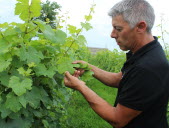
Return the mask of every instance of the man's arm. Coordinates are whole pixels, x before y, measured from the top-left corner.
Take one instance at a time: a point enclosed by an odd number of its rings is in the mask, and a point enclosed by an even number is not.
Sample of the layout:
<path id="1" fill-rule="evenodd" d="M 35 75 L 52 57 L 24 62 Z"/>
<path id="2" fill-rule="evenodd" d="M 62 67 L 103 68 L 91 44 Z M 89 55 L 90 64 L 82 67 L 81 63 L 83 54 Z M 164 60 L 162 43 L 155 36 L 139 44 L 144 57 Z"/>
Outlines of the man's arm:
<path id="1" fill-rule="evenodd" d="M 103 83 L 109 86 L 116 87 L 118 88 L 118 86 L 122 77 L 122 72 L 116 73 L 108 72 L 101 69 L 95 66 L 91 65 L 90 65 L 92 69 L 91 69 L 94 73 L 94 77 Z"/>
<path id="2" fill-rule="evenodd" d="M 121 128 L 128 124 L 129 122 L 141 113 L 141 111 L 139 111 L 132 109 L 126 107 L 120 104 L 119 104 L 115 107 L 113 107 L 100 97 L 94 92 L 89 88 L 87 87 L 83 81 L 81 81 L 77 78 L 69 74 L 69 72 L 66 72 L 65 75 L 64 81 L 66 86 L 77 90 L 81 93 L 88 102 L 93 110 L 101 117 L 108 122 L 113 126 L 116 128 Z"/>
<path id="3" fill-rule="evenodd" d="M 100 97 L 94 92 L 89 88 L 86 86 L 84 86 L 79 90 L 81 93 L 85 98 L 88 102 L 92 109 L 101 117 L 109 123 L 116 128 L 121 128 L 128 124 L 129 122 L 141 113 L 141 111 L 139 111 L 132 109 L 126 107 L 118 103 L 116 107 L 113 107 L 108 103 Z"/>

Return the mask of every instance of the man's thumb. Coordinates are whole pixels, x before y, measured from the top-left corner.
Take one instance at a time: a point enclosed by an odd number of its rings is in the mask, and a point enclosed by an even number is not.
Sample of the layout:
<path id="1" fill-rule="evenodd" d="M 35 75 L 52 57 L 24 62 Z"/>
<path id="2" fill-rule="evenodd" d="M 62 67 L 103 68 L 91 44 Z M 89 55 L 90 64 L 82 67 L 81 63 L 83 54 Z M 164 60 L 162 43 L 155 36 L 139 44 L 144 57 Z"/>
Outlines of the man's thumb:
<path id="1" fill-rule="evenodd" d="M 71 75 L 67 70 L 65 73 L 65 75 L 68 79 L 72 76 Z"/>

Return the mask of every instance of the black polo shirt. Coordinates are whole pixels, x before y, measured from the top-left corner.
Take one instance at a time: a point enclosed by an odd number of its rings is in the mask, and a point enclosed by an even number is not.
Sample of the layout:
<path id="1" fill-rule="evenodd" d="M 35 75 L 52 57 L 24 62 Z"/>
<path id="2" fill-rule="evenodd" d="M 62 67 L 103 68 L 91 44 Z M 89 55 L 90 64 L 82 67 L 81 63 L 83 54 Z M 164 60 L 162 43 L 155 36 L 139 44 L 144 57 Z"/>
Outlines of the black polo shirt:
<path id="1" fill-rule="evenodd" d="M 167 120 L 166 115 L 168 101 L 169 95 L 169 64 L 164 52 L 156 37 L 153 37 L 156 39 L 144 46 L 136 52 L 133 56 L 131 52 L 127 53 L 127 60 L 124 64 L 122 71 L 123 76 L 120 82 L 116 99 L 115 105 L 116 107 L 117 103 L 132 109 L 142 111 L 142 113 L 126 125 L 124 128 L 168 128 Z"/>

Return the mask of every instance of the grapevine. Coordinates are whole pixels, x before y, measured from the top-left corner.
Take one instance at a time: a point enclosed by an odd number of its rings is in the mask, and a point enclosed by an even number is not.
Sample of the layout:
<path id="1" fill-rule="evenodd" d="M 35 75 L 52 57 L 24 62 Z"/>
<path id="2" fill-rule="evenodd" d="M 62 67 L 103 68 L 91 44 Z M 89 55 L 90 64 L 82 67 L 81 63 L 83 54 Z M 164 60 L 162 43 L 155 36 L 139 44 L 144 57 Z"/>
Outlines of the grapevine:
<path id="1" fill-rule="evenodd" d="M 10 128 L 14 127 L 21 128 L 36 128 L 40 127 L 49 128 L 62 128 L 67 127 L 66 104 L 69 99 L 71 95 L 71 90 L 67 88 L 63 85 L 63 72 L 68 71 L 73 72 L 74 70 L 72 62 L 77 59 L 82 59 L 78 57 L 83 55 L 83 53 L 79 51 L 84 51 L 86 41 L 84 36 L 77 32 L 78 28 L 74 29 L 74 27 L 70 25 L 68 28 L 69 30 L 69 35 L 60 29 L 52 29 L 51 26 L 44 22 L 35 18 L 36 17 L 40 16 L 41 7 L 40 4 L 40 0 L 17 0 L 17 2 L 15 10 L 15 14 L 18 15 L 23 22 L 19 23 L 11 22 L 13 23 L 4 23 L 0 24 L 0 127 Z M 84 25 L 89 25 L 88 20 Z M 82 27 L 84 28 L 88 26 Z"/>

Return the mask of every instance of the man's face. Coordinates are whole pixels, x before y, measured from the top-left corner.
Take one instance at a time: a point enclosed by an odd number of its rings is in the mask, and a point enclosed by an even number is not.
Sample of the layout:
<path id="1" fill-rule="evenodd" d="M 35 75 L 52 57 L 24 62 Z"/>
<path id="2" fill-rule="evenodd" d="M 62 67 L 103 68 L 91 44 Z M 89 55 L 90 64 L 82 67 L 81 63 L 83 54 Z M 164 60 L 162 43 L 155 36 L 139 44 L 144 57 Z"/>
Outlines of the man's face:
<path id="1" fill-rule="evenodd" d="M 124 21 L 122 16 L 120 15 L 118 16 L 117 16 L 112 19 L 112 23 L 113 29 L 111 35 L 112 38 L 115 38 L 116 41 L 120 48 L 120 49 L 125 51 L 127 50 L 131 50 L 134 44 L 135 40 L 135 31 L 134 27 L 132 30 L 129 25 L 126 21 Z"/>

